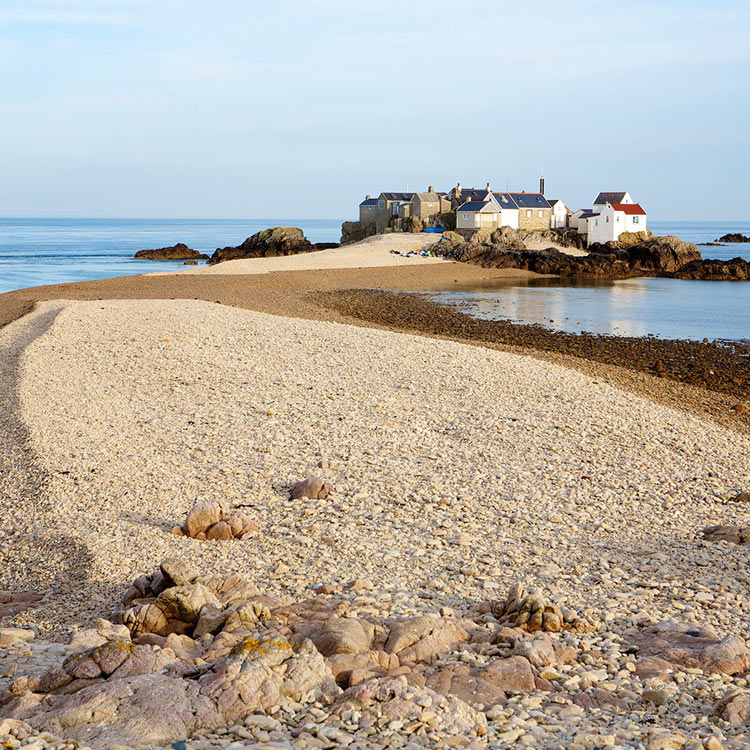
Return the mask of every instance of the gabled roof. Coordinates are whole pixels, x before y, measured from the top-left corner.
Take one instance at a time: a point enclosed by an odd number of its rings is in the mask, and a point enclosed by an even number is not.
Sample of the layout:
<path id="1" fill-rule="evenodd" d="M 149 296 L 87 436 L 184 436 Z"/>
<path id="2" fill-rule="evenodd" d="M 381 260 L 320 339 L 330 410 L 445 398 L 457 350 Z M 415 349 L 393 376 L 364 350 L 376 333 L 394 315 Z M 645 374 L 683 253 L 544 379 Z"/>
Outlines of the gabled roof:
<path id="1" fill-rule="evenodd" d="M 541 193 L 509 193 L 519 208 L 534 208 L 547 209 L 551 208 L 549 204 Z"/>
<path id="2" fill-rule="evenodd" d="M 550 207 L 554 206 L 557 203 L 563 203 L 564 206 L 565 204 L 559 199 L 552 199 L 546 198 L 547 202 L 549 203 Z"/>
<path id="3" fill-rule="evenodd" d="M 378 202 L 378 199 L 374 199 L 370 198 L 372 199 L 367 199 L 363 201 L 359 204 L 361 207 L 366 206 L 376 206 Z"/>
<path id="4" fill-rule="evenodd" d="M 612 208 L 616 211 L 620 211 L 630 215 L 646 215 L 645 210 L 638 204 L 628 204 L 612 203 Z"/>
<path id="5" fill-rule="evenodd" d="M 461 212 L 478 213 L 476 212 L 497 213 L 498 207 L 491 201 L 468 201 L 459 207 L 457 210 Z"/>
<path id="6" fill-rule="evenodd" d="M 627 192 L 600 192 L 592 205 L 603 205 L 607 203 L 621 203 L 627 194 Z"/>
<path id="7" fill-rule="evenodd" d="M 392 201 L 409 201 L 413 198 L 414 194 L 413 192 L 384 192 L 380 195 L 387 200 Z"/>
<path id="8" fill-rule="evenodd" d="M 437 202 L 440 198 L 446 195 L 444 192 L 415 192 L 414 197 L 421 201 L 433 202 Z"/>
<path id="9" fill-rule="evenodd" d="M 495 199 L 500 207 L 504 209 L 512 209 L 517 210 L 518 207 L 510 193 L 501 193 L 493 192 L 492 194 Z"/>

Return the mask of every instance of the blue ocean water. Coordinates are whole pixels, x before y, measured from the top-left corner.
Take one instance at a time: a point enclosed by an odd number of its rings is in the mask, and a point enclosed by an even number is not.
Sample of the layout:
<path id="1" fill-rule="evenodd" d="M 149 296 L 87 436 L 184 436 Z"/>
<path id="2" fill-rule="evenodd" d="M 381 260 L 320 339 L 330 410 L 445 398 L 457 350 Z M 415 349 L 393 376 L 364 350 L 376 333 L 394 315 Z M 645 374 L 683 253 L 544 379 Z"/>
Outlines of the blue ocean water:
<path id="1" fill-rule="evenodd" d="M 662 279 L 639 279 L 576 284 L 552 279 L 535 279 L 469 289 L 436 290 L 445 301 L 458 302 L 471 314 L 540 324 L 562 330 L 628 335 L 655 335 L 672 338 L 750 339 L 750 282 L 705 282 Z M 251 235 L 270 226 L 300 226 L 312 242 L 339 241 L 341 220 L 326 220 L 98 219 L 26 219 L 0 218 L 0 293 L 26 287 L 161 271 L 179 271 L 184 267 L 182 262 L 135 261 L 132 257 L 137 250 L 171 245 L 180 241 L 209 254 L 218 247 L 238 244 Z M 685 222 L 653 221 L 648 224 L 655 234 L 673 234 L 695 243 L 709 242 L 728 232 L 750 233 L 750 222 Z M 719 247 L 701 247 L 704 256 L 725 259 L 740 256 L 750 260 L 750 244 L 732 244 Z"/>
<path id="2" fill-rule="evenodd" d="M 218 247 L 237 245 L 256 232 L 271 226 L 294 226 L 302 228 L 311 242 L 334 242 L 340 240 L 341 220 L 258 219 L 234 220 L 194 219 L 36 219 L 0 218 L 0 293 L 32 286 L 98 279 L 157 271 L 179 271 L 184 267 L 181 261 L 164 262 L 132 260 L 137 250 L 168 246 L 181 242 L 209 255 Z"/>
<path id="3" fill-rule="evenodd" d="M 566 280 L 539 278 L 524 280 L 506 280 L 465 288 L 436 289 L 435 300 L 459 305 L 463 312 L 485 319 L 501 319 L 541 325 L 554 330 L 628 336 L 654 335 L 663 338 L 750 341 L 750 282 L 691 281 L 659 278 L 645 278 L 622 280 Z M 694 243 L 710 242 L 727 233 L 750 234 L 750 222 L 664 222 L 649 222 L 649 226 L 656 235 L 671 234 Z M 726 260 L 738 256 L 750 260 L 750 244 L 728 244 L 720 247 L 700 247 L 704 257 Z"/>

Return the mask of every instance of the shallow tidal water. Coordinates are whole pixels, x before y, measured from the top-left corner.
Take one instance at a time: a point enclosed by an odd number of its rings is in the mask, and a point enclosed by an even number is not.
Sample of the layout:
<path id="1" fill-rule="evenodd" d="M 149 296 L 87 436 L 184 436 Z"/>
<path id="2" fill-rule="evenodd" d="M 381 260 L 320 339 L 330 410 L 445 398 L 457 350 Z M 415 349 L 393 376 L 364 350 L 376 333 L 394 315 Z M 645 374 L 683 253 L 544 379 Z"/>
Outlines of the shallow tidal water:
<path id="1" fill-rule="evenodd" d="M 462 311 L 482 319 L 500 319 L 529 324 L 539 324 L 554 330 L 626 336 L 641 336 L 652 335 L 671 339 L 750 340 L 750 282 L 695 281 L 657 278 L 642 278 L 622 280 L 561 280 L 554 277 L 523 280 L 511 279 L 467 287 L 455 285 L 449 289 L 436 289 L 432 296 L 435 301 L 455 305 Z"/>

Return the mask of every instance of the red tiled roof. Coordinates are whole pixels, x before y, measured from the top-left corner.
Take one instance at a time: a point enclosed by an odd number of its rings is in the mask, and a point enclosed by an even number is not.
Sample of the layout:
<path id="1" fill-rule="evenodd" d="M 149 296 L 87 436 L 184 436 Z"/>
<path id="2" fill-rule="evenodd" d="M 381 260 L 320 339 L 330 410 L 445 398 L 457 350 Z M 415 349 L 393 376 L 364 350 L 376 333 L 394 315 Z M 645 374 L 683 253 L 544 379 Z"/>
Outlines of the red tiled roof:
<path id="1" fill-rule="evenodd" d="M 612 206 L 614 210 L 623 212 L 630 215 L 646 215 L 646 213 L 643 209 L 639 204 L 627 204 L 613 203 Z"/>

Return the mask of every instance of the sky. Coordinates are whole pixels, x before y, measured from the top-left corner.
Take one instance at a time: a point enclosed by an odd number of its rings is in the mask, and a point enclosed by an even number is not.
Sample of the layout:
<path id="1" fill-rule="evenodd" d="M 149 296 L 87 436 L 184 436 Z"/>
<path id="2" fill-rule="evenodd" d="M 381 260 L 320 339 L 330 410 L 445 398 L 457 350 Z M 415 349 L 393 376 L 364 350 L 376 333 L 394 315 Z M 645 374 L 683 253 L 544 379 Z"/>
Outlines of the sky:
<path id="1" fill-rule="evenodd" d="M 0 216 L 268 218 L 357 218 L 357 206 L 366 194 L 404 190 L 449 189 L 455 185 L 534 191 L 543 167 L 548 197 L 560 198 L 573 209 L 590 205 L 597 192 L 626 190 L 647 209 L 650 219 L 744 220 L 749 218 L 750 127 L 749 66 L 750 3 L 745 0 L 631 0 L 614 4 L 597 0 L 454 1 L 256 0 L 2 0 L 0 14 Z"/>

